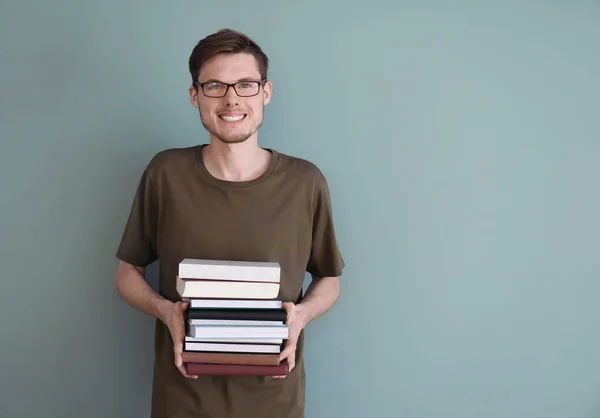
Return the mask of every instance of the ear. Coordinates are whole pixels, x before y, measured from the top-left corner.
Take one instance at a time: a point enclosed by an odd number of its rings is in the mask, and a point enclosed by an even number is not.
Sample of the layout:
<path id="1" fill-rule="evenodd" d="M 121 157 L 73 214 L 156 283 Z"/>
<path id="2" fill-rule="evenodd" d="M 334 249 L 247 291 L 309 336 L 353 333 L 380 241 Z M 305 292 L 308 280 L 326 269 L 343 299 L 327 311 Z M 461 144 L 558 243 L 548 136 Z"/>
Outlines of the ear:
<path id="1" fill-rule="evenodd" d="M 193 106 L 198 109 L 199 108 L 198 99 L 198 92 L 196 86 L 195 86 L 192 84 L 189 89 L 189 92 L 190 100 Z"/>
<path id="2" fill-rule="evenodd" d="M 273 86 L 271 82 L 272 81 L 266 81 L 263 87 L 263 93 L 264 105 L 266 105 L 271 101 Z"/>

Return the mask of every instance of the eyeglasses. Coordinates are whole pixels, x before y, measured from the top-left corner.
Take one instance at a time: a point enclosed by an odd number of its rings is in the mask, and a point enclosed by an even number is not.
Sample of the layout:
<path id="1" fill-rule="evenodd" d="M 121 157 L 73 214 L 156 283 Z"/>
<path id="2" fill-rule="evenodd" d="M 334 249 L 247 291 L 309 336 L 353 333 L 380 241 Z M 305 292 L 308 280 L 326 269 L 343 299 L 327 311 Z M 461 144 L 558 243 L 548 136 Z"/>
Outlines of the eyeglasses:
<path id="1" fill-rule="evenodd" d="M 201 88 L 205 96 L 213 98 L 218 98 L 223 97 L 227 94 L 229 87 L 233 87 L 237 95 L 241 97 L 250 97 L 255 96 L 259 93 L 261 84 L 262 86 L 266 80 L 254 81 L 247 80 L 249 81 L 242 81 L 232 84 L 212 81 L 201 83 L 197 81 L 193 83 L 197 88 Z"/>

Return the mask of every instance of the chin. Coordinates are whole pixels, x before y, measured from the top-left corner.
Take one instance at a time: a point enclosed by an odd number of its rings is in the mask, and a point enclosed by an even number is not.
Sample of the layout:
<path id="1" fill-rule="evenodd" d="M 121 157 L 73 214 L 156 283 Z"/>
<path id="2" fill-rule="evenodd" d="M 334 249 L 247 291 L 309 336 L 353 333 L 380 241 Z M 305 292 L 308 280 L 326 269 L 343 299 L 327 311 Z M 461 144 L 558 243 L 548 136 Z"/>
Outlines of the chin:
<path id="1" fill-rule="evenodd" d="M 228 144 L 233 144 L 245 142 L 247 140 L 256 132 L 251 130 L 243 132 L 224 132 L 218 129 L 209 129 L 208 131 L 216 138 L 223 143 Z"/>
<path id="2" fill-rule="evenodd" d="M 228 135 L 230 136 L 224 136 L 216 134 L 213 135 L 222 142 L 226 144 L 232 144 L 241 143 L 245 141 L 249 138 L 250 138 L 251 134 L 234 136 Z"/>

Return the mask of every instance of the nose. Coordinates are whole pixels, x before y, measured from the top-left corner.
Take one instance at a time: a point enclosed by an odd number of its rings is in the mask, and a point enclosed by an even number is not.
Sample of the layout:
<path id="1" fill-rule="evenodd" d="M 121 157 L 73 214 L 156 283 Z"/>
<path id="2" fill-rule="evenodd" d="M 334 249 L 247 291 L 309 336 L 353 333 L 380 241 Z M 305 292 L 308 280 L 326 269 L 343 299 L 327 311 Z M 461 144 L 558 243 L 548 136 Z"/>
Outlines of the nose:
<path id="1" fill-rule="evenodd" d="M 228 88 L 225 95 L 223 99 L 224 100 L 226 105 L 231 106 L 235 106 L 239 104 L 239 97 L 236 92 L 234 86 L 228 86 Z"/>

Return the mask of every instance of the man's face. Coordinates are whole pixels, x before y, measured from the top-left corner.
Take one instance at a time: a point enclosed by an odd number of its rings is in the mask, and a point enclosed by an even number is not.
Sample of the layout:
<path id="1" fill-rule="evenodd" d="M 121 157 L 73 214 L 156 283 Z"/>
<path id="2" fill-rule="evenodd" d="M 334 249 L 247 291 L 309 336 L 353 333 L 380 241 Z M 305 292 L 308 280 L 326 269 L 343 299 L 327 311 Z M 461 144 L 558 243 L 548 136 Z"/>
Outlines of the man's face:
<path id="1" fill-rule="evenodd" d="M 257 95 L 249 97 L 240 97 L 231 85 L 224 97 L 205 97 L 201 87 L 192 86 L 189 91 L 192 104 L 199 109 L 201 120 L 203 125 L 211 135 L 225 143 L 238 143 L 246 140 L 256 133 L 263 121 L 264 107 L 271 100 L 272 83 L 268 82 L 263 86 L 259 86 Z M 219 91 L 219 83 L 228 83 L 232 84 L 241 81 L 260 81 L 261 77 L 255 59 L 251 54 L 239 53 L 239 54 L 217 55 L 203 65 L 197 80 L 201 83 L 210 82 L 205 88 L 212 94 Z M 242 84 L 239 89 L 253 92 L 249 84 Z"/>

